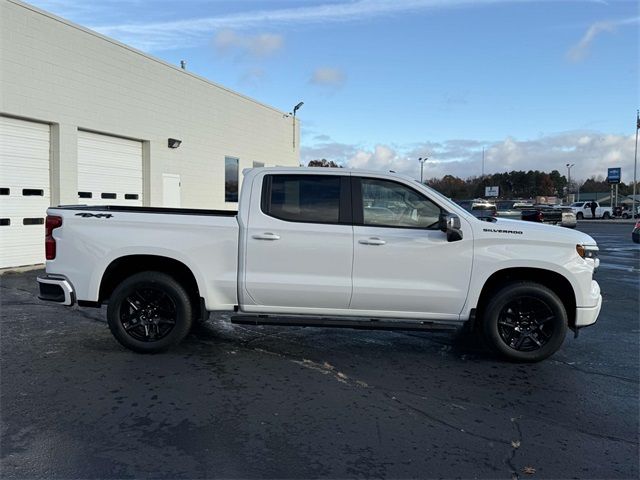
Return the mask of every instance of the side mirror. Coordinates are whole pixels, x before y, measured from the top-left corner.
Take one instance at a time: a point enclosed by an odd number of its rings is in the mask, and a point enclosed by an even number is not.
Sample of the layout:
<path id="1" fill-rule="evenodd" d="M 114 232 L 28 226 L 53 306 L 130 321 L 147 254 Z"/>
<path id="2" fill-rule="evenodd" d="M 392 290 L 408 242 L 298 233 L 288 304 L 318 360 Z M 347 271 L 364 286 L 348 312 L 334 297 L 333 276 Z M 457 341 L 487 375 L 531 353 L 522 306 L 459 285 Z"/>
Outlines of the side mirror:
<path id="1" fill-rule="evenodd" d="M 447 241 L 450 242 L 461 240 L 463 238 L 463 234 L 461 230 L 461 225 L 460 218 L 455 214 L 447 214 L 441 213 L 439 219 L 439 229 L 447 234 Z"/>

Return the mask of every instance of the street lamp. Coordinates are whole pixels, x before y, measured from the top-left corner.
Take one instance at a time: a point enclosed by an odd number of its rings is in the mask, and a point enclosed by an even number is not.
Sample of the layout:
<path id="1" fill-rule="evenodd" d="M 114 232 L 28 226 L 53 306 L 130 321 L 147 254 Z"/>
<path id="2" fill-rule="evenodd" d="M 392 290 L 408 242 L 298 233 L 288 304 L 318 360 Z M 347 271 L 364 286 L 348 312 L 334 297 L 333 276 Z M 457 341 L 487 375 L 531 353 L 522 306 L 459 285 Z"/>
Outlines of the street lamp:
<path id="1" fill-rule="evenodd" d="M 571 168 L 576 165 L 567 163 L 566 166 L 568 170 L 567 192 L 567 200 L 569 199 L 569 195 L 571 184 L 571 175 L 570 177 Z"/>
<path id="2" fill-rule="evenodd" d="M 294 106 L 293 111 L 293 118 L 292 122 L 293 132 L 293 149 L 295 150 L 296 141 L 295 128 L 295 121 L 296 113 L 304 104 L 304 102 L 299 102 L 298 104 Z"/>
<path id="3" fill-rule="evenodd" d="M 421 183 L 424 183 L 423 176 L 423 170 L 424 164 L 428 159 L 428 157 L 424 157 L 424 158 L 421 157 L 417 160 L 419 161 L 421 166 L 420 175 L 420 179 Z"/>

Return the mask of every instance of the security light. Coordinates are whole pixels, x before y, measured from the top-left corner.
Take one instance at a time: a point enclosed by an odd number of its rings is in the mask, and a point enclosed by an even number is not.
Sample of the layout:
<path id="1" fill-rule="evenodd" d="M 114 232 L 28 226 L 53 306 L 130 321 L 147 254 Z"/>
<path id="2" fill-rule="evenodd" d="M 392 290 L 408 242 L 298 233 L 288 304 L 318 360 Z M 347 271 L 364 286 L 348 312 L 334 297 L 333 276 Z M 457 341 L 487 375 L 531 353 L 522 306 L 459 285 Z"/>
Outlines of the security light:
<path id="1" fill-rule="evenodd" d="M 174 149 L 178 148 L 181 145 L 182 141 L 178 139 L 170 138 L 168 140 L 168 147 Z"/>

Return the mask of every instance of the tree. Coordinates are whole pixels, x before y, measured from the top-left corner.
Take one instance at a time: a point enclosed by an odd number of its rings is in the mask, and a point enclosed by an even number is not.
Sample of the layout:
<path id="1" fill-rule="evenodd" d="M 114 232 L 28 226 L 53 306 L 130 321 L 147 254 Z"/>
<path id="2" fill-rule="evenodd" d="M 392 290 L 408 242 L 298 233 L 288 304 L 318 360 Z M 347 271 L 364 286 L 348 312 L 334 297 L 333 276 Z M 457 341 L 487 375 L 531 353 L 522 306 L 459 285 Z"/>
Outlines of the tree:
<path id="1" fill-rule="evenodd" d="M 323 158 L 324 159 L 318 160 L 312 160 L 308 163 L 308 167 L 325 167 L 338 168 L 342 168 L 342 166 L 333 161 L 329 161 Z"/>
<path id="2" fill-rule="evenodd" d="M 499 186 L 501 198 L 531 198 L 537 196 L 562 196 L 567 183 L 565 178 L 556 169 L 550 173 L 534 170 L 528 171 L 515 171 L 486 175 L 482 177 L 470 177 L 465 180 L 450 175 L 446 175 L 440 179 L 432 177 L 427 184 L 449 197 L 459 199 L 484 197 L 486 186 Z"/>

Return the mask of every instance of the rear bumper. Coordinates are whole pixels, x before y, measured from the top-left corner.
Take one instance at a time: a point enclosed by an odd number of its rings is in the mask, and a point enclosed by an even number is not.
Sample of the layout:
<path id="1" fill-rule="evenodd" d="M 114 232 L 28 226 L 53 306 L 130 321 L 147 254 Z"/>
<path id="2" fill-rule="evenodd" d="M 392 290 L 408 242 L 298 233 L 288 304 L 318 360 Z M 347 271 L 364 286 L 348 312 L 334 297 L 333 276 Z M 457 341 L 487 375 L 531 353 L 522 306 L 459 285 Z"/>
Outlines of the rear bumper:
<path id="1" fill-rule="evenodd" d="M 591 298 L 594 300 L 595 306 L 591 307 L 576 307 L 576 313 L 575 324 L 576 328 L 582 328 L 596 323 L 602 304 L 602 298 L 599 285 L 596 281 L 592 281 Z"/>
<path id="2" fill-rule="evenodd" d="M 75 302 L 75 293 L 71 284 L 66 278 L 56 275 L 45 275 L 47 276 L 37 278 L 39 286 L 39 293 L 38 298 L 45 301 L 49 301 L 65 305 L 73 305 Z"/>

